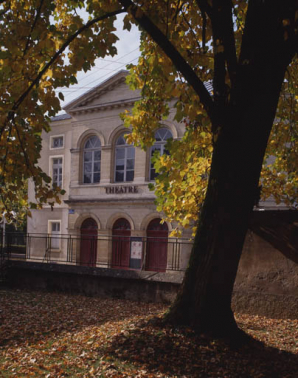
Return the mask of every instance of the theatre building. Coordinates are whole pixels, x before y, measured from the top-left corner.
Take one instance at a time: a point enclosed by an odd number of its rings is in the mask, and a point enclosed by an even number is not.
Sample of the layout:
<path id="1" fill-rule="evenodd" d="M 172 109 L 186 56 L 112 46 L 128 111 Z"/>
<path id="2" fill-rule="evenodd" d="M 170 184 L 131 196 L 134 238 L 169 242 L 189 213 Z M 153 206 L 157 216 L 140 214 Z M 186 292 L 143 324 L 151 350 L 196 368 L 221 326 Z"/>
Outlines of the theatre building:
<path id="1" fill-rule="evenodd" d="M 129 132 L 118 115 L 126 109 L 131 109 L 135 101 L 140 98 L 139 92 L 130 90 L 125 82 L 127 71 L 121 71 L 72 102 L 65 107 L 66 114 L 54 118 L 51 123 L 51 132 L 43 134 L 43 145 L 39 164 L 43 170 L 51 176 L 54 183 L 66 190 L 66 194 L 61 197 L 61 205 L 56 205 L 52 211 L 50 207 L 32 211 L 32 217 L 28 219 L 28 233 L 32 236 L 29 248 L 30 258 L 45 259 L 83 265 L 127 269 L 142 269 L 150 271 L 163 271 L 184 269 L 188 261 L 191 245 L 189 241 L 190 233 L 184 232 L 185 239 L 172 239 L 167 237 L 174 226 L 168 222 L 160 223 L 162 215 L 156 211 L 154 193 L 148 189 L 148 183 L 154 182 L 155 172 L 151 162 L 151 155 L 156 149 L 163 155 L 167 138 L 181 139 L 185 126 L 174 121 L 174 110 L 170 112 L 168 119 L 162 122 L 155 134 L 156 143 L 145 151 L 126 143 L 124 136 Z M 33 184 L 29 183 L 29 200 L 34 200 Z"/>

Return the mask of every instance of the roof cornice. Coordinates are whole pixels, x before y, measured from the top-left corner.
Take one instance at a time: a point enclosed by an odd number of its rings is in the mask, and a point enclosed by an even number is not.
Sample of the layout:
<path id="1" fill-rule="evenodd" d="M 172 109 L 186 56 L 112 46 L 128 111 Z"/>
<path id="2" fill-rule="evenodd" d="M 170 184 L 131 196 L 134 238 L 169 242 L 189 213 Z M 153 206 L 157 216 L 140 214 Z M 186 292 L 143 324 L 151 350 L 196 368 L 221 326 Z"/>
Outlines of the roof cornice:
<path id="1" fill-rule="evenodd" d="M 112 102 L 104 103 L 105 104 L 100 104 L 88 106 L 83 106 L 77 107 L 73 109 L 69 109 L 68 112 L 69 114 L 90 113 L 97 111 L 96 112 L 104 110 L 119 108 L 120 108 L 128 106 L 133 106 L 136 100 L 137 101 L 138 100 L 142 97 L 135 97 L 135 98 L 124 100 Z"/>
<path id="2" fill-rule="evenodd" d="M 122 70 L 119 72 L 85 93 L 65 106 L 63 109 L 68 113 L 80 112 L 81 109 L 85 109 L 92 108 L 92 106 L 84 106 L 95 98 L 111 90 L 125 80 L 126 76 L 128 75 L 128 71 Z M 105 106 L 105 104 L 101 104 L 99 107 Z"/>

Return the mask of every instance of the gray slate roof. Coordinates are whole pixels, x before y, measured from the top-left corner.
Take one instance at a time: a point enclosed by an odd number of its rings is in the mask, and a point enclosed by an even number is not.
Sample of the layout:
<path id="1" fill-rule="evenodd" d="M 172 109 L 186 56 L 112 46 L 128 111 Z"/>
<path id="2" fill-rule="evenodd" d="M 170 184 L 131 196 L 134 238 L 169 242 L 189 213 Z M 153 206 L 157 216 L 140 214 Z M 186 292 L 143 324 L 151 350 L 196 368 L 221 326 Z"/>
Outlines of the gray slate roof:
<path id="1" fill-rule="evenodd" d="M 51 117 L 51 122 L 58 121 L 59 121 L 72 118 L 69 114 L 65 113 L 54 117 Z"/>

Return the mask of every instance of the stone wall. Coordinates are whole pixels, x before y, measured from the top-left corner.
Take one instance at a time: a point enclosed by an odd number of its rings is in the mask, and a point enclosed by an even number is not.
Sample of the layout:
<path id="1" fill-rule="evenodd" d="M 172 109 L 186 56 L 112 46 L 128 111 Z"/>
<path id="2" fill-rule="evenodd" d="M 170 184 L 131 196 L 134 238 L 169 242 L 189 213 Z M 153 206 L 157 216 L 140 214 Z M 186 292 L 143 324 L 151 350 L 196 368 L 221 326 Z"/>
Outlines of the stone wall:
<path id="1" fill-rule="evenodd" d="M 73 294 L 81 294 L 89 296 L 93 296 L 112 297 L 122 299 L 129 299 L 146 302 L 154 302 L 171 303 L 174 299 L 181 283 L 183 276 L 182 272 L 159 273 L 128 270 L 123 270 L 66 265 L 50 263 L 44 263 L 17 261 L 10 261 L 8 265 L 6 285 L 10 288 L 25 289 L 31 290 L 60 291 Z"/>
<path id="2" fill-rule="evenodd" d="M 240 262 L 234 288 L 233 308 L 237 311 L 279 318 L 297 318 L 298 314 L 298 221 L 297 211 L 269 211 L 265 213 L 255 213 L 253 217 L 250 229 L 247 234 L 244 248 Z"/>

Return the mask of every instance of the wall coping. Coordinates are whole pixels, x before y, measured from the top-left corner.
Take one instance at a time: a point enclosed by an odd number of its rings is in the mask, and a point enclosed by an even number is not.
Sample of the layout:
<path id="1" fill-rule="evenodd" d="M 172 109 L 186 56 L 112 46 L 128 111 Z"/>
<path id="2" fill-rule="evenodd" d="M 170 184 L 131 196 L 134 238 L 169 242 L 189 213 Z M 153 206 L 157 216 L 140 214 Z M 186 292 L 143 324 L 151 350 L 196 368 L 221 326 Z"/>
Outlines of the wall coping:
<path id="1" fill-rule="evenodd" d="M 163 272 L 157 272 L 145 271 L 117 269 L 95 267 L 90 267 L 74 265 L 68 265 L 56 263 L 49 263 L 9 260 L 8 263 L 8 267 L 34 271 L 44 271 L 75 274 L 80 275 L 94 276 L 101 277 L 123 279 L 145 281 L 149 281 L 169 283 L 180 285 L 182 281 L 185 273 L 181 271 Z"/>

